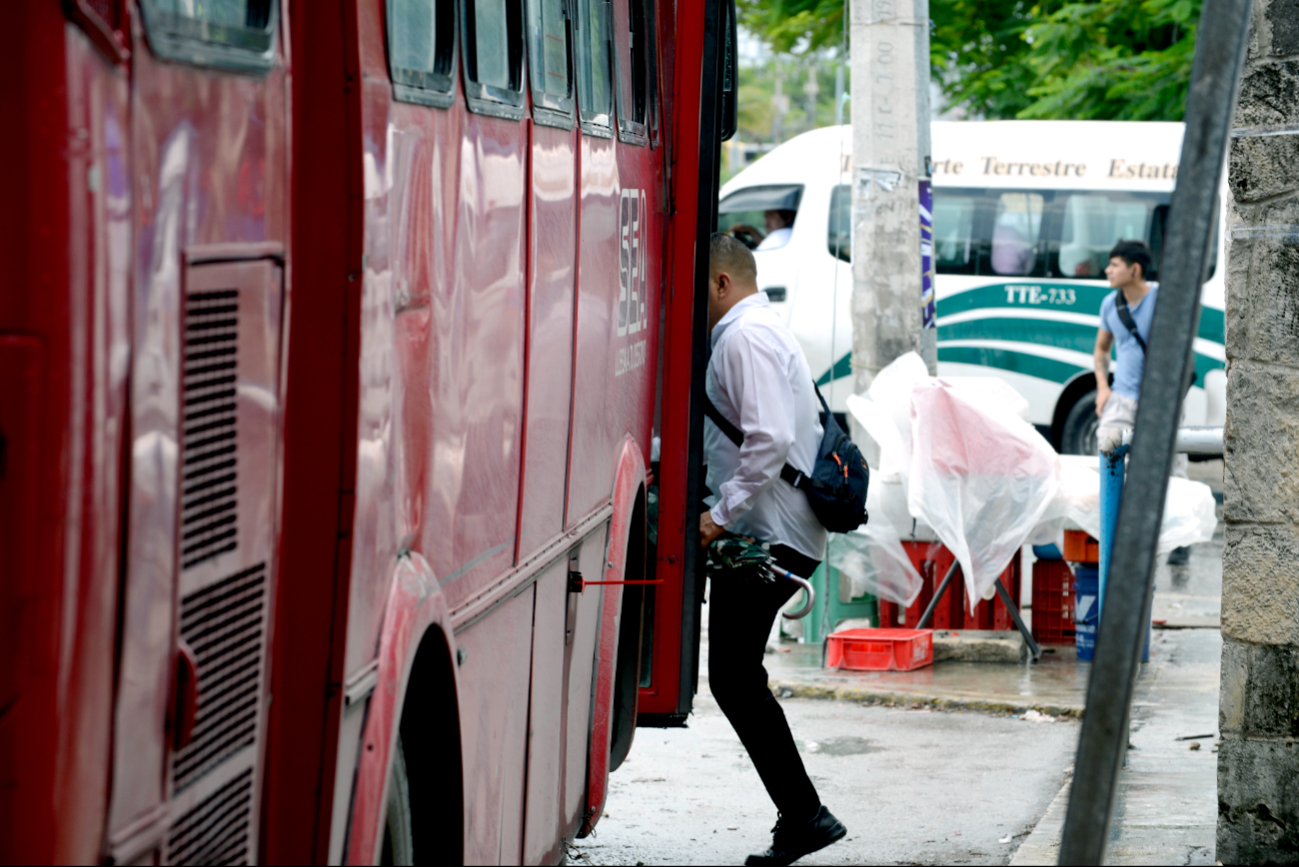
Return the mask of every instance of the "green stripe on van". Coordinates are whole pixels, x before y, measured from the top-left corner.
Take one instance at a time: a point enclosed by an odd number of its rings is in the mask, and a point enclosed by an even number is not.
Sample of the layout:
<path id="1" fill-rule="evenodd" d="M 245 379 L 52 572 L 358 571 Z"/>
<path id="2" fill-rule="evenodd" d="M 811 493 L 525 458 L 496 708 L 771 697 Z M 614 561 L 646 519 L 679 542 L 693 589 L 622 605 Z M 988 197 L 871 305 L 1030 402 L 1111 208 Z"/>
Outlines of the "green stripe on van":
<path id="1" fill-rule="evenodd" d="M 829 384 L 832 380 L 836 380 L 849 375 L 851 372 L 851 353 L 847 353 L 834 364 L 833 370 L 828 370 L 819 377 L 815 382 L 816 386 L 819 387 Z"/>
<path id="2" fill-rule="evenodd" d="M 1094 316 L 1099 316 L 1101 304 L 1114 290 L 1104 286 L 1069 284 L 1055 282 L 1023 283 L 993 284 L 979 287 L 942 298 L 937 303 L 937 315 L 941 317 L 972 310 L 1007 308 L 1033 309 L 1045 312 L 1064 312 Z M 1203 306 L 1197 336 L 1221 346 L 1224 342 L 1224 311 Z M 1083 351 L 1090 351 L 1094 341 L 1094 333 L 1088 345 Z"/>
<path id="3" fill-rule="evenodd" d="M 992 347 L 949 347 L 940 345 L 937 352 L 939 361 L 975 365 L 1010 371 L 1062 384 L 1088 369 L 1082 366 L 1040 356 L 1031 353 Z M 1194 357 L 1196 371 L 1199 377 L 1198 386 L 1203 387 L 1207 373 L 1225 368 L 1222 361 L 1197 353 Z M 846 354 L 834 366 L 834 379 L 842 378 L 851 372 L 851 354 Z M 831 380 L 831 371 L 827 371 L 816 381 L 817 387 L 827 385 Z"/>
<path id="4" fill-rule="evenodd" d="M 940 342 L 959 340 L 999 340 L 1042 345 L 1073 350 L 1089 354 L 1094 350 L 1097 331 L 1096 326 L 1048 319 L 989 317 L 938 326 L 938 338 Z"/>
<path id="5" fill-rule="evenodd" d="M 1085 369 L 1081 366 L 1024 352 L 992 347 L 949 347 L 939 346 L 937 355 L 940 362 L 958 363 L 1000 369 L 1062 384 L 1068 381 Z"/>
<path id="6" fill-rule="evenodd" d="M 937 315 L 941 317 L 965 311 L 989 308 L 1027 308 L 1098 316 L 1103 299 L 1114 290 L 1104 286 L 1069 284 L 1050 282 L 1030 283 L 1024 282 L 985 285 L 942 298 L 937 303 Z"/>

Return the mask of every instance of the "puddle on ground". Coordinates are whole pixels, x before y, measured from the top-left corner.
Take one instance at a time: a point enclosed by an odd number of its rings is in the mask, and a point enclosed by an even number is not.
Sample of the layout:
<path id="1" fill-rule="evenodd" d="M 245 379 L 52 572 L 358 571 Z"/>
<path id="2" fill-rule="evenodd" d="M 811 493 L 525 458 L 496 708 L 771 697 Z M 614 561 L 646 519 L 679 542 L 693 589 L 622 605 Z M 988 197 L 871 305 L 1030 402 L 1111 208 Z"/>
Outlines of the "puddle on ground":
<path id="1" fill-rule="evenodd" d="M 875 741 L 861 737 L 849 736 L 824 739 L 819 741 L 809 741 L 805 743 L 798 743 L 804 752 L 840 756 L 855 755 L 882 752 L 884 748 L 877 745 Z"/>

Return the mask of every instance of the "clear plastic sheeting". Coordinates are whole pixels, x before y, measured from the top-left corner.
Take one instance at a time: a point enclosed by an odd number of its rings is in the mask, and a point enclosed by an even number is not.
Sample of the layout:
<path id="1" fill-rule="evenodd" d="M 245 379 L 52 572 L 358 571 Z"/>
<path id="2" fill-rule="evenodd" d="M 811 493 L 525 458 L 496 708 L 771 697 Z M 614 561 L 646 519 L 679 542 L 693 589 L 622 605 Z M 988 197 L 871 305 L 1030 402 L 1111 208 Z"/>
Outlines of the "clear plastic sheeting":
<path id="1" fill-rule="evenodd" d="M 851 395 L 846 399 L 847 408 L 873 440 L 873 444 L 859 444 L 872 467 L 872 487 L 878 482 L 905 484 L 911 457 L 911 430 L 910 405 L 912 389 L 929 381 L 928 369 L 918 354 L 913 352 L 902 356 L 882 370 L 875 378 L 867 396 Z"/>
<path id="2" fill-rule="evenodd" d="M 1171 476 L 1166 497 L 1162 526 L 1156 556 L 1163 556 L 1178 547 L 1210 541 L 1217 529 L 1216 504 L 1211 488 L 1203 483 Z M 1062 498 L 1066 504 L 1068 522 L 1095 538 L 1100 536 L 1099 473 L 1099 459 L 1091 456 L 1060 456 Z"/>
<path id="3" fill-rule="evenodd" d="M 1009 406 L 989 399 L 986 392 L 965 389 L 939 378 L 914 388 L 911 396 L 912 452 L 909 476 L 908 504 L 911 515 L 927 522 L 960 563 L 971 609 L 982 599 L 993 596 L 995 582 L 1042 521 L 1058 517 L 1050 513 L 1059 493 L 1059 458 L 1046 440 Z"/>
<path id="4" fill-rule="evenodd" d="M 922 589 L 923 579 L 913 565 L 902 544 L 899 532 L 891 521 L 875 518 L 850 533 L 832 535 L 828 544 L 829 565 L 850 581 L 852 599 L 868 593 L 906 607 L 913 603 Z M 868 515 L 884 517 L 879 485 L 872 485 L 868 493 L 867 504 Z"/>
<path id="5" fill-rule="evenodd" d="M 995 581 L 1023 545 L 1059 542 L 1067 524 L 1099 537 L 1099 474 L 1097 457 L 1061 457 L 1025 418 L 1026 402 L 1010 385 L 994 377 L 929 377 L 920 356 L 909 352 L 880 372 L 867 395 L 849 396 L 846 407 L 870 437 L 860 444 L 872 467 L 870 522 L 861 530 L 836 539 L 830 551 L 831 563 L 852 580 L 854 595 L 869 591 L 891 601 L 913 600 L 919 579 L 902 549 L 899 532 L 909 530 L 899 507 L 887 511 L 879 499 L 883 486 L 900 484 L 909 517 L 929 526 L 960 563 L 971 607 L 995 593 Z M 1207 485 L 1175 478 L 1170 481 L 1159 552 L 1211 539 L 1216 525 L 1213 496 Z"/>

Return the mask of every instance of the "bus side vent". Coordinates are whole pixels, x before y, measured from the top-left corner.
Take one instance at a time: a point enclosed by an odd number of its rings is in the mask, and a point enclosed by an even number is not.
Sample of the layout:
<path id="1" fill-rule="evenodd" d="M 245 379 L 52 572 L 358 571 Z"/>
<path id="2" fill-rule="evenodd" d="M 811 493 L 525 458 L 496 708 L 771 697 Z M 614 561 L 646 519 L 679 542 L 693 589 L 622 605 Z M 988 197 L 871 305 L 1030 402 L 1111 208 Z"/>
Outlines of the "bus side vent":
<path id="1" fill-rule="evenodd" d="M 198 705 L 192 741 L 173 756 L 173 790 L 180 791 L 201 777 L 204 772 L 236 751 L 254 743 L 259 716 L 264 672 L 267 595 L 266 564 L 261 563 L 187 596 L 181 604 L 180 635 L 195 653 L 198 675 Z"/>
<path id="2" fill-rule="evenodd" d="M 168 835 L 168 863 L 192 865 L 227 864 L 249 864 L 251 808 L 253 801 L 252 768 L 245 770 L 180 817 L 171 828 Z"/>
<path id="3" fill-rule="evenodd" d="M 181 557 L 183 570 L 237 548 L 236 510 L 236 401 L 238 317 L 238 289 L 191 292 L 187 299 L 183 380 L 183 441 Z"/>

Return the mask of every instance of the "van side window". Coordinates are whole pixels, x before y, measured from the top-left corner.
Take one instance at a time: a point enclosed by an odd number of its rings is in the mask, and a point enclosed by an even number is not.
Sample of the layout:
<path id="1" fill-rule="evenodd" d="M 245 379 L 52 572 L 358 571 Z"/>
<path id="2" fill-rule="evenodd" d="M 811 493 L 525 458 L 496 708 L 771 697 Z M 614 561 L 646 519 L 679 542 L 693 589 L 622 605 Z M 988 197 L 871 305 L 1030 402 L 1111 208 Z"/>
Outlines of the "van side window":
<path id="1" fill-rule="evenodd" d="M 225 0 L 221 2 L 195 3 L 184 0 L 140 0 L 148 42 L 155 54 L 166 59 L 193 64 L 246 72 L 266 72 L 274 66 L 279 8 L 276 0 Z"/>
<path id="2" fill-rule="evenodd" d="M 980 196 L 936 188 L 934 192 L 933 206 L 934 265 L 938 274 L 976 274 L 980 246 L 975 231 Z"/>
<path id="3" fill-rule="evenodd" d="M 1159 262 L 1163 244 L 1163 231 L 1167 210 L 1167 195 L 1121 192 L 1090 192 L 1056 193 L 1062 215 L 1058 251 L 1054 251 L 1051 275 L 1067 278 L 1104 279 L 1104 271 L 1109 259 L 1109 252 L 1118 240 L 1145 240 L 1151 247 L 1155 262 Z M 1157 280 L 1157 272 L 1153 270 L 1147 277 Z"/>
<path id="4" fill-rule="evenodd" d="M 395 99 L 440 107 L 448 107 L 454 101 L 455 35 L 455 0 L 387 0 L 387 21 L 389 64 Z"/>
<path id="5" fill-rule="evenodd" d="M 1045 199 L 1039 192 L 1001 192 L 997 200 L 992 232 L 989 262 L 993 274 L 1004 276 L 1034 276 L 1040 258 L 1038 254 Z"/>
<path id="6" fill-rule="evenodd" d="M 612 137 L 613 93 L 613 48 L 610 36 L 611 14 L 609 0 L 575 0 L 578 9 L 577 40 L 578 103 L 582 129 L 586 133 L 602 137 Z"/>
<path id="7" fill-rule="evenodd" d="M 620 139 L 638 144 L 645 144 L 650 100 L 650 58 L 654 49 L 652 35 L 651 18 L 647 13 L 647 0 L 614 0 L 616 63 L 618 78 L 617 102 Z"/>
<path id="8" fill-rule="evenodd" d="M 851 186 L 844 184 L 833 187 L 829 208 L 828 231 L 827 243 L 830 254 L 845 262 L 851 262 L 852 228 L 852 215 Z"/>
<path id="9" fill-rule="evenodd" d="M 465 91 L 469 108 L 475 112 L 492 116 L 518 119 L 524 116 L 523 69 L 524 44 L 522 0 L 463 0 L 462 21 Z"/>
<path id="10" fill-rule="evenodd" d="M 573 95 L 574 81 L 572 58 L 573 32 L 568 0 L 528 0 L 529 58 L 534 121 L 539 124 L 569 129 L 573 127 Z"/>

